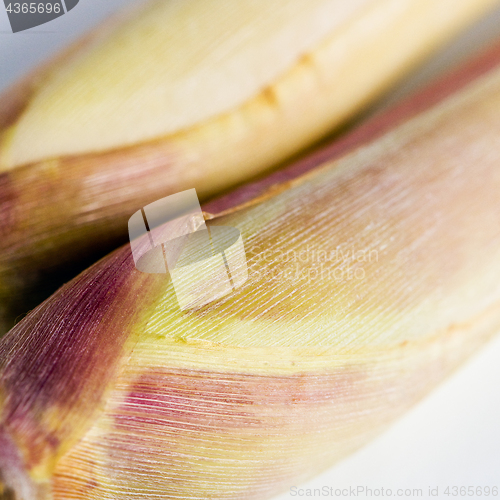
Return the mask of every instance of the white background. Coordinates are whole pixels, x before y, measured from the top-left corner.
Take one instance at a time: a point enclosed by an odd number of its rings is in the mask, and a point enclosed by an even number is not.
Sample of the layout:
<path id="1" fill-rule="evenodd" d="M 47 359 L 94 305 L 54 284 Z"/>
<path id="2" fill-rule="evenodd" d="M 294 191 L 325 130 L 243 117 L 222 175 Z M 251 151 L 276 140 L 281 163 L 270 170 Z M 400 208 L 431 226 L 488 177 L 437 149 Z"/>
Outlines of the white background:
<path id="1" fill-rule="evenodd" d="M 391 488 L 395 495 L 396 489 L 421 488 L 428 499 L 428 487 L 439 487 L 439 498 L 457 498 L 443 494 L 447 486 L 500 486 L 500 338 L 497 338 L 458 372 L 446 381 L 426 399 L 372 443 L 306 485 L 299 485 L 302 489 L 329 486 L 340 488 L 363 486 L 371 488 Z M 11 34 L 5 9 L 0 5 L 0 90 L 58 49 L 123 6 L 137 5 L 139 0 L 80 0 L 79 4 L 69 13 L 45 25 L 17 34 Z M 456 65 L 460 60 L 488 44 L 493 37 L 500 37 L 500 9 L 454 41 L 420 69 L 388 96 L 379 108 L 399 99 L 413 88 L 421 85 L 448 67 Z M 282 500 L 299 497 L 286 493 L 278 498 Z M 375 498 L 375 496 L 360 496 L 357 498 Z"/>

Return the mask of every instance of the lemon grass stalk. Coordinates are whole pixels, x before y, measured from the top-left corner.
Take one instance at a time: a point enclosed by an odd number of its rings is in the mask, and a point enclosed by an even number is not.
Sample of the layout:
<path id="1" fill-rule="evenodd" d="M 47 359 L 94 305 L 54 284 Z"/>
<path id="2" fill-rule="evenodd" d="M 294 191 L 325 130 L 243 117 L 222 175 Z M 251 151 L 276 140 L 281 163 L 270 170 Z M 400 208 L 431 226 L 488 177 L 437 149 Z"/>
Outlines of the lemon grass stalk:
<path id="1" fill-rule="evenodd" d="M 130 214 L 160 197 L 195 187 L 202 200 L 269 169 L 312 143 L 354 114 L 440 43 L 498 3 L 492 0 L 332 0 L 191 0 L 151 2 L 143 11 L 134 11 L 121 23 L 106 25 L 80 42 L 53 63 L 34 73 L 0 98 L 0 306 L 5 329 L 21 313 L 38 304 L 51 291 L 92 262 L 126 240 L 126 223 Z"/>
<path id="2" fill-rule="evenodd" d="M 234 226 L 243 234 L 249 278 L 237 291 L 198 309 L 180 310 L 172 282 L 163 274 L 145 274 L 135 269 L 129 244 L 117 250 L 74 279 L 28 315 L 0 341 L 0 475 L 5 493 L 23 500 L 167 498 L 266 499 L 313 476 L 369 441 L 418 401 L 500 329 L 500 54 L 498 50 L 394 112 L 377 119 L 381 129 L 388 118 L 399 125 L 378 135 L 373 124 L 354 135 L 350 150 L 337 157 L 334 151 L 301 166 L 303 175 L 295 176 L 292 168 L 288 180 L 237 206 L 246 193 L 221 202 L 225 211 L 214 215 L 208 226 Z"/>

